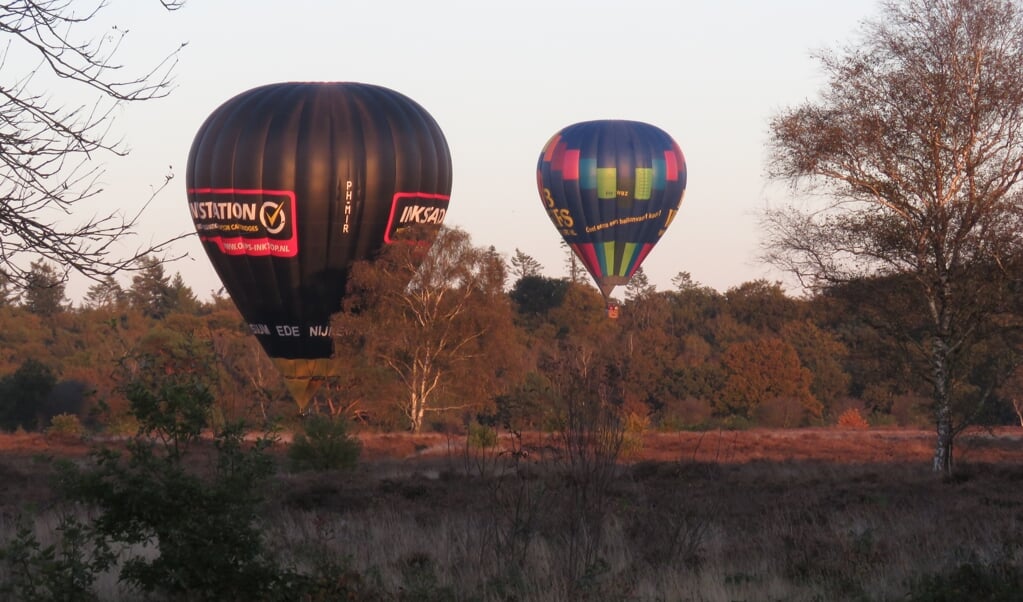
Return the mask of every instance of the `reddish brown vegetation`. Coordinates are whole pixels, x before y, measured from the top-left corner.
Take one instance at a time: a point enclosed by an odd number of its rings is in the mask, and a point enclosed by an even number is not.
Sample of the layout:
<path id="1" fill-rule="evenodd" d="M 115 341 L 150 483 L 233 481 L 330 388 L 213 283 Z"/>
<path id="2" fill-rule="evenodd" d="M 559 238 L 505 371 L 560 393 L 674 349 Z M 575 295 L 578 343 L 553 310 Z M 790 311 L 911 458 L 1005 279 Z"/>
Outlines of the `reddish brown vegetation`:
<path id="1" fill-rule="evenodd" d="M 815 429 L 646 433 L 640 446 L 631 446 L 619 474 L 598 497 L 599 509 L 615 516 L 607 525 L 609 575 L 633 575 L 626 590 L 637 596 L 656 590 L 658 599 L 904 599 L 912 579 L 956 570 L 958 557 L 932 553 L 943 545 L 985 558 L 1002 550 L 1018 550 L 1023 428 L 968 432 L 958 440 L 957 457 L 962 473 L 956 480 L 939 480 L 930 472 L 934 433 L 928 430 L 819 428 Z M 306 549 L 312 540 L 331 547 L 325 552 L 357 559 L 357 571 L 390 570 L 392 590 L 403 585 L 397 571 L 408 557 L 429 558 L 445 581 L 470 592 L 487 580 L 503 558 L 492 531 L 478 529 L 480 524 L 530 526 L 530 536 L 518 544 L 557 549 L 553 555 L 522 556 L 525 566 L 549 570 L 551 557 L 566 558 L 562 531 L 573 518 L 571 500 L 579 480 L 561 478 L 568 466 L 559 460 L 554 438 L 535 433 L 522 443 L 503 437 L 500 451 L 472 449 L 461 435 L 360 434 L 364 447 L 358 469 L 343 474 L 279 472 L 276 485 L 267 490 L 270 535 L 290 550 Z M 0 436 L 0 519 L 29 509 L 53 508 L 52 471 L 36 459 L 45 455 L 83 461 L 90 445 L 25 434 Z M 459 574 L 454 568 L 482 566 L 480 550 L 490 550 L 498 563 L 471 575 Z M 516 514 L 524 501 L 539 504 L 538 514 Z M 492 480 L 500 468 L 513 465 L 518 469 Z M 323 531 L 340 534 L 328 541 L 318 539 Z M 200 465 L 207 454 L 203 448 L 195 459 Z M 935 530 L 936 516 L 942 517 L 943 530 Z"/>
<path id="2" fill-rule="evenodd" d="M 814 460 L 841 463 L 912 463 L 929 461 L 933 453 L 934 431 L 918 429 L 871 429 L 806 428 L 802 429 L 754 429 L 738 431 L 675 432 L 671 433 L 649 432 L 644 435 L 642 446 L 630 452 L 625 461 L 681 461 L 743 463 L 755 460 L 781 461 Z M 362 461 L 445 456 L 463 453 L 465 443 L 463 436 L 431 433 L 413 435 L 405 433 L 365 433 L 358 435 L 363 444 Z M 970 430 L 956 441 L 960 462 L 979 464 L 1023 461 L 1023 427 L 999 427 Z M 0 434 L 0 460 L 44 454 L 65 457 L 86 455 L 91 444 L 30 433 Z M 551 439 L 541 434 L 526 435 L 524 443 L 527 448 L 550 445 Z M 502 445 L 511 450 L 512 443 L 502 438 Z"/>

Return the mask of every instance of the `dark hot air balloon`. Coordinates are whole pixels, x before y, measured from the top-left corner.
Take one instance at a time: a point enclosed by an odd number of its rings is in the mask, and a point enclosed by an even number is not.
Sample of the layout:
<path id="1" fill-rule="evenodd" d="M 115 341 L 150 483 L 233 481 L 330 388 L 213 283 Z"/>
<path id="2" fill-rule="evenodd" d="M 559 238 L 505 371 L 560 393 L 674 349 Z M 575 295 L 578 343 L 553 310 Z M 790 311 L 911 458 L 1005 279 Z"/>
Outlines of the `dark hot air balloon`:
<path id="1" fill-rule="evenodd" d="M 675 216 L 684 195 L 687 175 L 684 156 L 678 144 L 663 130 L 642 122 L 619 120 L 597 120 L 570 125 L 558 132 L 547 142 L 539 158 L 537 172 L 539 193 L 550 218 L 561 235 L 593 277 L 606 301 L 615 287 L 626 284 L 658 241 Z"/>
<path id="2" fill-rule="evenodd" d="M 297 402 L 303 411 L 319 380 L 332 373 L 331 316 L 341 308 L 350 266 L 356 261 L 372 258 L 382 247 L 413 231 L 428 239 L 429 225 L 441 225 L 447 209 L 452 183 L 451 159 L 445 138 L 435 120 L 416 102 L 397 92 L 374 84 L 346 83 L 282 83 L 263 86 L 241 93 L 218 107 L 198 130 L 189 153 L 186 180 L 189 207 L 200 240 L 224 286 L 261 345 L 282 371 Z"/>

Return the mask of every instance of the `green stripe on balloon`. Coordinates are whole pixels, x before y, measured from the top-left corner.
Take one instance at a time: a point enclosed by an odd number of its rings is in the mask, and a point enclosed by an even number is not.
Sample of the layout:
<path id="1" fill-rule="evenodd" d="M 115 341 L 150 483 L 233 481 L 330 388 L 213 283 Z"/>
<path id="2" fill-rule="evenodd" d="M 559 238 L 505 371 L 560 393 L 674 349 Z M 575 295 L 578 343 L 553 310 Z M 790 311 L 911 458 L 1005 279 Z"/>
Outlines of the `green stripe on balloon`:
<path id="1" fill-rule="evenodd" d="M 654 176 L 654 170 L 651 168 L 635 168 L 635 179 L 636 181 L 634 197 L 637 200 L 649 200 L 651 197 L 651 193 Z"/>
<path id="2" fill-rule="evenodd" d="M 624 251 L 621 264 L 617 275 L 624 277 L 628 275 L 631 266 L 636 257 L 636 250 L 637 244 L 632 242 L 624 244 Z"/>
<path id="3" fill-rule="evenodd" d="M 626 254 L 630 259 L 626 262 L 626 268 L 622 275 L 626 277 L 631 277 L 643 255 L 642 250 L 638 243 L 630 243 L 627 245 Z"/>
<path id="4" fill-rule="evenodd" d="M 598 199 L 612 199 L 616 198 L 617 184 L 617 168 L 596 168 L 597 184 L 597 195 Z"/>

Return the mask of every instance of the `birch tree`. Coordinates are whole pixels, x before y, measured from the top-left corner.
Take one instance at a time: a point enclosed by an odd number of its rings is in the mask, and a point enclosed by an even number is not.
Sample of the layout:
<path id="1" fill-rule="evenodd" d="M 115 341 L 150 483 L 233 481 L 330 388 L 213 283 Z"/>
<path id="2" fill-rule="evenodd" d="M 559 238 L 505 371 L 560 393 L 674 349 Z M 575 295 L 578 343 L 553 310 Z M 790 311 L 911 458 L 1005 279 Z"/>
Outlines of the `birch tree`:
<path id="1" fill-rule="evenodd" d="M 514 340 L 510 302 L 504 291 L 506 276 L 504 261 L 495 250 L 474 246 L 467 231 L 443 227 L 427 253 L 418 245 L 393 244 L 376 260 L 358 263 L 352 270 L 345 312 L 335 318 L 334 329 L 343 344 L 356 344 L 376 361 L 388 366 L 400 382 L 404 397 L 398 402 L 412 432 L 422 431 L 427 413 L 480 406 L 486 395 L 495 393 L 494 383 L 513 362 Z"/>
<path id="2" fill-rule="evenodd" d="M 828 79 L 819 97 L 775 114 L 770 123 L 769 177 L 790 183 L 798 192 L 814 193 L 804 203 L 766 211 L 766 258 L 798 275 L 806 285 L 822 290 L 862 280 L 894 278 L 909 283 L 914 313 L 887 312 L 888 328 L 898 332 L 930 387 L 937 435 L 932 469 L 948 475 L 953 470 L 953 438 L 969 421 L 972 411 L 954 409 L 981 406 L 1016 362 L 1019 345 L 1001 345 L 997 370 L 986 370 L 978 382 L 976 355 L 992 338 L 1004 342 L 1019 323 L 1009 286 L 1018 281 L 1023 211 L 1020 184 L 1023 168 L 1023 21 L 1018 3 L 1010 0 L 892 0 L 881 3 L 879 17 L 862 23 L 862 38 L 836 51 L 822 51 L 815 55 Z M 874 294 L 864 302 L 876 304 L 883 310 L 886 297 Z"/>

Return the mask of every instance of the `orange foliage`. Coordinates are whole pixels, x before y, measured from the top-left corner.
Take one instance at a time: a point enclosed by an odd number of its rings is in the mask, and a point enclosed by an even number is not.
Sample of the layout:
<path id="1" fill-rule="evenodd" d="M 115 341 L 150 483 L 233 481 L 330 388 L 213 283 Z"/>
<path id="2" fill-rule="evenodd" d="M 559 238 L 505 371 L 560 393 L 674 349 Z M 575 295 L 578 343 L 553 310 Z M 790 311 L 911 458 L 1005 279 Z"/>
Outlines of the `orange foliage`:
<path id="1" fill-rule="evenodd" d="M 850 408 L 843 412 L 838 418 L 837 424 L 839 427 L 855 429 L 865 429 L 869 427 L 869 423 L 867 421 L 861 414 L 859 410 L 855 408 Z"/>

